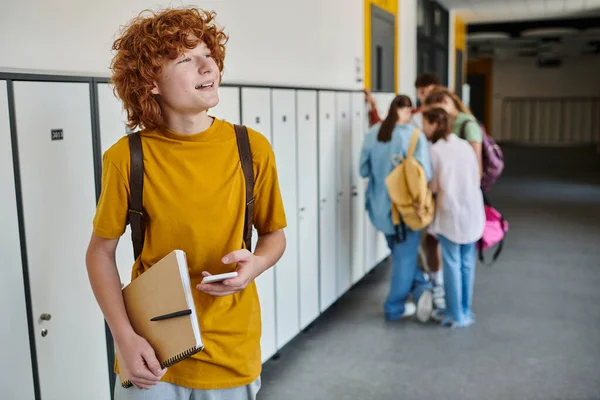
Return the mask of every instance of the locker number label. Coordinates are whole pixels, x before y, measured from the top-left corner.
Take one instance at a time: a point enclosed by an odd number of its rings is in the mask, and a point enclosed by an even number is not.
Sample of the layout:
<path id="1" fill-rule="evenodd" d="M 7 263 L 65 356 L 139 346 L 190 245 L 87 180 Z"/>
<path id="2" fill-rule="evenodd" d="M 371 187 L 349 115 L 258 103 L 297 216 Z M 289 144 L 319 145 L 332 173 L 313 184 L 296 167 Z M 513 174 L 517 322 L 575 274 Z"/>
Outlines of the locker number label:
<path id="1" fill-rule="evenodd" d="M 64 136 L 63 131 L 63 129 L 52 129 L 51 132 L 51 139 L 52 141 L 59 140 L 63 140 Z"/>

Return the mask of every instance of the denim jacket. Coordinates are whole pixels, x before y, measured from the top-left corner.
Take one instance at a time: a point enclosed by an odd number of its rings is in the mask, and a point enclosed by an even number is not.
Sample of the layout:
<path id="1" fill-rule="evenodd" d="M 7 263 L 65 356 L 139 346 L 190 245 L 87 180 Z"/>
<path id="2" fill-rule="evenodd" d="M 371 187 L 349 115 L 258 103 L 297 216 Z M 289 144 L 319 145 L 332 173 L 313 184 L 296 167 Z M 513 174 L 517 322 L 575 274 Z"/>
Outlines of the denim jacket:
<path id="1" fill-rule="evenodd" d="M 392 134 L 392 138 L 389 142 L 383 143 L 377 140 L 380 124 L 376 124 L 370 128 L 363 142 L 360 159 L 360 175 L 364 178 L 368 178 L 368 185 L 366 193 L 366 209 L 375 228 L 387 235 L 392 235 L 395 231 L 391 214 L 391 201 L 389 197 L 385 180 L 393 168 L 392 155 L 406 156 L 413 131 L 416 128 L 412 125 L 396 125 Z M 414 155 L 415 159 L 423 166 L 428 182 L 432 177 L 432 170 L 429 151 L 429 144 L 425 134 L 421 131 Z"/>

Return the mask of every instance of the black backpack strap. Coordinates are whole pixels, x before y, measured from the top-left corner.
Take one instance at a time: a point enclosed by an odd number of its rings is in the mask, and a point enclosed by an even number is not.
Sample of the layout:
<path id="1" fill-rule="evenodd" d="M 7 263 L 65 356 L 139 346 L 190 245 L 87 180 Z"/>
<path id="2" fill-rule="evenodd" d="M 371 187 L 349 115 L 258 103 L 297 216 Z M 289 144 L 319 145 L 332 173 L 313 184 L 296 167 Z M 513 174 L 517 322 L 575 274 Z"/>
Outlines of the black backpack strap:
<path id="1" fill-rule="evenodd" d="M 131 201 L 128 212 L 129 222 L 131 229 L 131 234 L 134 251 L 134 259 L 138 259 L 143 249 L 145 234 L 145 223 L 143 209 L 143 189 L 144 167 L 142 144 L 141 137 L 139 132 L 134 132 L 128 135 L 130 148 L 130 193 Z"/>
<path id="2" fill-rule="evenodd" d="M 242 169 L 244 174 L 246 191 L 246 206 L 245 213 L 244 232 L 243 236 L 246 249 L 252 252 L 252 233 L 254 202 L 254 175 L 252 157 L 247 128 L 242 125 L 234 125 Z"/>

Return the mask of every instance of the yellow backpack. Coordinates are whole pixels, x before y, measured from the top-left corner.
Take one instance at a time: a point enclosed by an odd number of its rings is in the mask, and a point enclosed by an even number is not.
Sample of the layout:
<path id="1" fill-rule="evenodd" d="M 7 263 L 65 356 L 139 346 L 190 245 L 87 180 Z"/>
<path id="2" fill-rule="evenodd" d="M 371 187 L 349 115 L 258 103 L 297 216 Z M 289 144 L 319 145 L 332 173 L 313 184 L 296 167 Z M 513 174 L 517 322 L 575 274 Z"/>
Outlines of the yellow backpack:
<path id="1" fill-rule="evenodd" d="M 404 241 L 406 237 L 405 225 L 414 231 L 420 230 L 428 226 L 433 220 L 435 206 L 432 193 L 429 188 L 425 171 L 421 164 L 413 157 L 420 135 L 420 131 L 415 129 L 412 135 L 406 158 L 396 155 L 391 156 L 395 167 L 386 178 L 386 184 L 391 201 L 393 222 L 397 231 L 401 227 L 403 231 L 399 241 Z"/>

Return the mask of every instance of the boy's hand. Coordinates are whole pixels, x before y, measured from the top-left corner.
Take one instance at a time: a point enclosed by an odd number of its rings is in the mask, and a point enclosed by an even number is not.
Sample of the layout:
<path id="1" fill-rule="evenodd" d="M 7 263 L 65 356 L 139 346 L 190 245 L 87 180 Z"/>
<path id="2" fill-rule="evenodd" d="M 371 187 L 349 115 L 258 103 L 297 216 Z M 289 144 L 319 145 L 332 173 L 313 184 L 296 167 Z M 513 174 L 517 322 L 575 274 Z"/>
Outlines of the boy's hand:
<path id="1" fill-rule="evenodd" d="M 259 275 L 261 270 L 260 265 L 260 258 L 245 249 L 241 249 L 228 254 L 221 260 L 225 264 L 232 264 L 237 262 L 236 272 L 238 272 L 238 277 L 227 279 L 221 282 L 199 284 L 195 287 L 201 291 L 214 296 L 227 296 L 238 292 L 242 290 Z M 210 276 L 210 273 L 203 271 L 202 276 Z"/>
<path id="2" fill-rule="evenodd" d="M 370 90 L 365 88 L 364 90 L 363 88 L 363 92 L 365 95 L 365 99 L 369 104 L 372 107 L 370 108 L 374 108 L 376 107 L 376 103 L 374 99 Z"/>
<path id="3" fill-rule="evenodd" d="M 158 383 L 168 369 L 161 369 L 160 364 L 156 357 L 154 350 L 146 340 L 136 334 L 131 334 L 119 345 L 119 350 L 121 354 L 120 363 L 121 374 L 129 379 L 133 385 L 140 389 L 149 389 Z"/>

